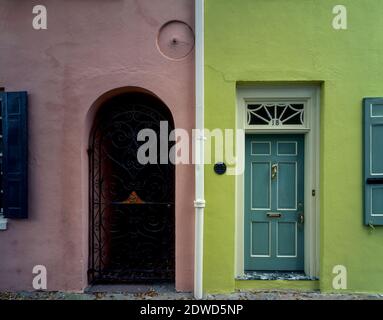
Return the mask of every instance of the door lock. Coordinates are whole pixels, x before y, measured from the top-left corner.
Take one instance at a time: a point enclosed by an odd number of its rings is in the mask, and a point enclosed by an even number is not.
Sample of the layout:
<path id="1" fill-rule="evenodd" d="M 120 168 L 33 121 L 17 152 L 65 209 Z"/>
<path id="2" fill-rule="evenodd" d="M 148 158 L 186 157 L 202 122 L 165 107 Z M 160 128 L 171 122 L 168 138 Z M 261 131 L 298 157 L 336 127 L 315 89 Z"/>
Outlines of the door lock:
<path id="1" fill-rule="evenodd" d="M 298 216 L 298 220 L 300 224 L 304 224 L 304 219 L 305 221 L 304 214 L 304 210 L 303 203 L 299 203 L 298 206 L 299 211 Z"/>

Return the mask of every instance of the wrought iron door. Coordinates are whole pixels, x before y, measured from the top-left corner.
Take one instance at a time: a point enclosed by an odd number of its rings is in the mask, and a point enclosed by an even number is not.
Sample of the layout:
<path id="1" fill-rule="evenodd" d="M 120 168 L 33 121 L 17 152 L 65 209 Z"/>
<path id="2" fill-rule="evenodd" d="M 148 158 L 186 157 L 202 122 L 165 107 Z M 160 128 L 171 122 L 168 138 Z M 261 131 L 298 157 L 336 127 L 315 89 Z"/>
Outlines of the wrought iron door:
<path id="1" fill-rule="evenodd" d="M 137 159 L 137 152 L 142 143 L 137 141 L 137 134 L 142 129 L 151 129 L 160 137 L 160 121 L 169 121 L 169 131 L 173 129 L 173 125 L 170 112 L 160 101 L 152 97 L 140 94 L 127 94 L 113 99 L 102 107 L 96 118 L 96 124 L 92 132 L 89 151 L 90 171 L 90 230 L 89 283 L 143 283 L 165 281 L 174 281 L 175 267 L 175 224 L 174 209 L 175 187 L 175 167 L 171 164 L 159 164 L 159 155 L 157 164 L 141 165 Z"/>

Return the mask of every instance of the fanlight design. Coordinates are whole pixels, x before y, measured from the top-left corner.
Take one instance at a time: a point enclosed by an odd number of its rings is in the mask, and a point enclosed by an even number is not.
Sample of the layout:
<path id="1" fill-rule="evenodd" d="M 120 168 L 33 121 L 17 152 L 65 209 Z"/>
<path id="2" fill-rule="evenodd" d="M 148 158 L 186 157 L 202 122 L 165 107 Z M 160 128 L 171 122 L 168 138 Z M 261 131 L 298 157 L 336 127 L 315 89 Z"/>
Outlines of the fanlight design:
<path id="1" fill-rule="evenodd" d="M 297 125 L 304 125 L 304 104 L 270 103 L 266 103 L 262 104 L 254 104 L 248 105 L 247 110 L 247 125 L 265 125 L 274 126 Z"/>

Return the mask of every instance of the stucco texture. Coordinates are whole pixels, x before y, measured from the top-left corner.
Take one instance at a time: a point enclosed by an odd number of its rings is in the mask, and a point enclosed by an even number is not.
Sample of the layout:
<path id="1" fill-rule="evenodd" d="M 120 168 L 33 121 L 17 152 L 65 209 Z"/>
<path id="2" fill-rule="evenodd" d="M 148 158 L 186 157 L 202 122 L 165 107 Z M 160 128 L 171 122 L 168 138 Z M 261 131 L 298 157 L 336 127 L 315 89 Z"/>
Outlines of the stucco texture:
<path id="1" fill-rule="evenodd" d="M 87 286 L 88 246 L 88 160 L 87 153 L 89 133 L 95 111 L 106 98 L 135 87 L 144 88 L 160 98 L 171 110 L 176 127 L 191 131 L 194 126 L 194 50 L 181 60 L 169 60 L 159 51 L 157 45 L 157 35 L 162 26 L 172 20 L 182 21 L 194 28 L 194 2 L 187 0 L 122 0 L 106 1 L 102 0 L 84 1 L 67 0 L 27 1 L 2 0 L 0 8 L 0 85 L 7 91 L 29 91 L 29 219 L 21 221 L 10 220 L 7 231 L 0 232 L 0 290 L 32 290 L 32 268 L 36 265 L 45 265 L 48 272 L 48 290 L 80 291 Z M 192 166 L 176 166 L 176 288 L 181 291 L 189 291 L 193 289 L 194 183 Z M 32 26 L 32 7 L 44 3 L 48 12 L 48 30 L 34 30 Z"/>
<path id="2" fill-rule="evenodd" d="M 342 0 L 348 11 L 348 29 L 337 31 L 332 28 L 332 8 L 339 3 L 329 0 L 206 0 L 206 58 L 206 127 L 210 129 L 217 128 L 235 128 L 236 114 L 236 86 L 238 82 L 287 83 L 298 82 L 321 83 L 321 137 L 320 246 L 320 273 L 319 288 L 324 291 L 332 291 L 333 267 L 337 265 L 345 265 L 348 271 L 348 290 L 362 292 L 383 292 L 383 229 L 379 227 L 372 229 L 363 225 L 362 132 L 362 98 L 372 96 L 383 96 L 383 38 L 381 33 L 383 22 L 380 16 L 383 11 L 383 2 L 376 0 L 357 1 L 353 0 Z M 206 167 L 206 198 L 207 202 L 205 223 L 204 286 L 206 292 L 231 292 L 236 286 L 234 272 L 235 250 L 235 178 L 231 176 L 216 176 L 211 165 Z M 257 283 L 253 282 L 253 288 L 257 289 Z"/>

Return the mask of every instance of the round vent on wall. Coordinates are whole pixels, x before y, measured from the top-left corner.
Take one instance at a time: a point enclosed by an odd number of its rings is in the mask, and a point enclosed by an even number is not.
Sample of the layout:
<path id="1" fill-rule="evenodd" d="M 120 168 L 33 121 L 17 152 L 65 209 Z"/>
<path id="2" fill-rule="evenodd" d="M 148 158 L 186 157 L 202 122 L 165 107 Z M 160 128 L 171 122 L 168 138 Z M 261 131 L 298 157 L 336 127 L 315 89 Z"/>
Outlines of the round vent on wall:
<path id="1" fill-rule="evenodd" d="M 181 21 L 171 21 L 163 25 L 160 30 L 158 36 L 157 41 L 157 45 L 160 52 L 167 58 L 173 60 L 180 60 L 186 57 L 190 54 L 194 47 L 194 33 L 191 27 L 187 24 Z"/>

